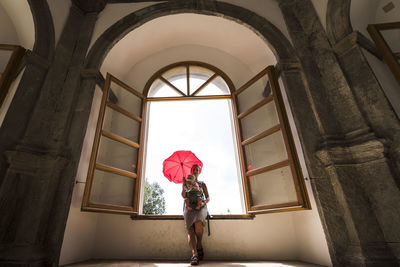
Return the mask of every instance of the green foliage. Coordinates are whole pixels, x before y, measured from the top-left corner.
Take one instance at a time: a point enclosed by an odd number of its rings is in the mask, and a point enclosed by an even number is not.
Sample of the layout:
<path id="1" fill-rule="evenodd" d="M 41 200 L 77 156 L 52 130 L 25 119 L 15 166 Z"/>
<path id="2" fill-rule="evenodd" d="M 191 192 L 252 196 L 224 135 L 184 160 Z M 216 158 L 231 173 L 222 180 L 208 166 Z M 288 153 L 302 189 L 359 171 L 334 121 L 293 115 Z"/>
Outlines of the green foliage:
<path id="1" fill-rule="evenodd" d="M 146 181 L 144 191 L 143 213 L 143 214 L 150 215 L 161 215 L 165 213 L 165 204 L 164 191 L 157 182 L 149 183 L 148 182 L 146 178 Z"/>

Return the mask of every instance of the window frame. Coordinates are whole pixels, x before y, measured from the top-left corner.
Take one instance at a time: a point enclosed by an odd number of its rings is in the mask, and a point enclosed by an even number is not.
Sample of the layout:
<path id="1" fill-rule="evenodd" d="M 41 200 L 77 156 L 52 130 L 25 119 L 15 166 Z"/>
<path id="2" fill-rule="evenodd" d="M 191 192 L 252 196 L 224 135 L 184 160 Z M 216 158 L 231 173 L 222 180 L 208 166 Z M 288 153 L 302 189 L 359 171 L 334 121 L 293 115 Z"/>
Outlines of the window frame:
<path id="1" fill-rule="evenodd" d="M 138 210 L 138 201 L 141 179 L 139 179 L 141 172 L 141 168 L 143 136 L 143 123 L 145 115 L 145 111 L 144 109 L 146 100 L 145 96 L 121 81 L 111 74 L 107 72 L 99 113 L 89 166 L 87 178 L 85 185 L 85 189 L 82 202 L 81 211 L 87 211 L 113 213 L 118 213 L 134 215 Z M 107 172 L 110 172 L 119 175 L 136 179 L 134 188 L 132 206 L 128 206 L 105 204 L 91 202 L 90 198 L 91 196 L 94 177 L 94 173 L 96 169 Z M 102 164 L 97 163 L 97 157 L 100 143 L 100 139 L 102 136 L 132 147 L 138 146 L 137 164 L 136 173 L 131 172 Z M 115 134 L 104 132 L 103 127 L 104 119 L 107 106 L 136 121 L 140 122 L 139 137 L 139 143 L 134 144 L 126 144 L 129 143 L 136 143 Z M 141 116 L 139 117 L 127 111 L 115 104 L 109 99 L 112 94 L 111 85 L 112 81 L 122 88 L 128 91 L 142 100 L 141 105 Z"/>
<path id="2" fill-rule="evenodd" d="M 8 93 L 10 87 L 18 71 L 18 69 L 21 63 L 26 51 L 26 49 L 20 46 L 16 45 L 0 44 L 0 51 L 12 51 L 7 64 L 4 70 L 4 72 L 0 72 L 0 107 L 2 106 L 5 99 Z"/>
<path id="3" fill-rule="evenodd" d="M 195 100 L 218 99 L 231 99 L 231 104 L 237 148 L 238 152 L 243 194 L 246 214 L 240 215 L 213 215 L 213 219 L 244 219 L 253 218 L 256 214 L 300 210 L 311 209 L 310 203 L 291 131 L 288 120 L 279 86 L 277 75 L 273 66 L 268 66 L 243 85 L 236 91 L 234 84 L 224 72 L 209 64 L 196 61 L 185 61 L 171 64 L 162 68 L 151 76 L 144 88 L 143 94 L 139 93 L 110 74 L 107 74 L 106 82 L 96 130 L 95 140 L 94 142 L 82 206 L 82 210 L 86 211 L 90 211 L 131 214 L 133 219 L 183 219 L 183 215 L 151 215 L 139 214 L 140 209 L 139 204 L 143 189 L 141 176 L 144 165 L 145 144 L 144 136 L 148 126 L 146 113 L 148 108 L 148 102 L 157 101 Z M 115 206 L 111 207 L 104 205 L 101 207 L 95 205 L 90 206 L 89 200 L 95 163 L 104 116 L 105 111 L 105 107 L 110 89 L 111 80 L 115 82 L 119 85 L 123 87 L 129 88 L 138 94 L 142 99 L 142 106 L 139 149 L 137 165 L 137 174 L 132 209 L 126 210 Z M 244 152 L 245 140 L 242 140 L 242 127 L 239 119 L 251 113 L 271 101 L 274 101 L 279 119 L 278 130 L 282 131 L 289 164 L 284 166 L 290 166 L 292 173 L 298 202 L 287 205 L 254 206 L 250 189 L 249 176 L 259 174 L 265 172 L 265 167 L 258 168 L 254 170 L 246 171 L 246 156 Z M 187 94 L 180 93 L 181 96 L 167 97 L 149 97 L 148 93 L 153 82 L 159 79 L 175 90 L 180 90 L 161 76 L 165 72 L 181 66 L 186 66 L 187 88 Z M 268 76 L 268 81 L 272 90 L 273 94 L 269 96 L 240 114 L 238 114 L 238 95 L 244 91 L 264 76 Z M 211 70 L 215 73 L 196 90 L 190 95 L 189 71 L 190 66 L 197 66 Z M 197 93 L 209 83 L 219 76 L 226 82 L 229 89 L 230 94 L 224 95 L 216 95 L 196 96 Z M 266 136 L 264 132 L 264 136 L 258 139 L 259 140 Z M 248 138 L 253 139 L 258 135 Z"/>
<path id="4" fill-rule="evenodd" d="M 367 30 L 375 43 L 378 50 L 382 55 L 385 61 L 399 85 L 400 85 L 400 62 L 399 64 L 400 56 L 400 51 L 395 54 L 390 47 L 386 41 L 380 31 L 396 29 L 400 29 L 400 22 L 391 22 L 393 23 L 370 24 L 367 26 Z"/>

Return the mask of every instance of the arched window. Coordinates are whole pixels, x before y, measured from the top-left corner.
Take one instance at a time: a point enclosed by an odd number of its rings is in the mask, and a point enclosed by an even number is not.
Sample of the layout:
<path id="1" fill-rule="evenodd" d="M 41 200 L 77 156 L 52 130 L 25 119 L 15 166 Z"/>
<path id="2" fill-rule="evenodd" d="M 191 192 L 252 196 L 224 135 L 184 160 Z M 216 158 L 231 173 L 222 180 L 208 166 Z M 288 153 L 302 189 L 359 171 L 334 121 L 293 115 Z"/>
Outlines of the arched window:
<path id="1" fill-rule="evenodd" d="M 182 211 L 181 186 L 170 183 L 161 175 L 162 161 L 176 150 L 192 150 L 204 163 L 203 171 L 200 177 L 207 182 L 212 200 L 209 204 L 210 214 L 220 216 L 247 216 L 259 213 L 305 209 L 310 208 L 308 197 L 274 68 L 270 65 L 252 78 L 242 86 L 236 89 L 228 76 L 218 69 L 208 64 L 197 62 L 179 62 L 165 67 L 154 74 L 147 83 L 142 94 L 108 74 L 103 96 L 82 206 L 82 210 L 127 213 L 136 216 L 149 216 L 142 210 L 144 199 L 148 200 L 145 191 L 156 182 L 164 191 L 165 201 L 173 208 L 165 210 L 168 215 L 179 215 Z M 110 99 L 111 90 L 118 97 L 114 104 Z"/>

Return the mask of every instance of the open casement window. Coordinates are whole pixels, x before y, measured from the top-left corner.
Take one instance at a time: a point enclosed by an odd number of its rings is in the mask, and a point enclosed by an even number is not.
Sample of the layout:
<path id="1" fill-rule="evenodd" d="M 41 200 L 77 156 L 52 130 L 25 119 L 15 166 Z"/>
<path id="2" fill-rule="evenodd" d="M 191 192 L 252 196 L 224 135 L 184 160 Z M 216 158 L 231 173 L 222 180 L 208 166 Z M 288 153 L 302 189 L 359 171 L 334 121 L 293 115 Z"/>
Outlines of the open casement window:
<path id="1" fill-rule="evenodd" d="M 233 99 L 236 103 L 238 113 L 237 117 L 241 138 L 240 146 L 243 177 L 247 207 L 247 212 L 251 214 L 286 211 L 304 209 L 309 209 L 310 205 L 294 143 L 274 67 L 270 66 L 263 70 L 253 78 L 235 91 Z"/>
<path id="2" fill-rule="evenodd" d="M 400 22 L 391 22 L 393 23 L 372 24 L 368 25 L 367 29 L 371 37 L 375 43 L 377 48 L 382 55 L 386 63 L 400 85 Z"/>
<path id="3" fill-rule="evenodd" d="M 17 72 L 19 66 L 25 53 L 25 49 L 21 46 L 11 45 L 0 44 L 0 107 L 5 99 L 8 92 L 10 86 Z"/>
<path id="4" fill-rule="evenodd" d="M 143 95 L 111 75 L 107 74 L 97 125 L 83 200 L 82 206 L 82 210 L 89 211 L 97 211 L 132 214 L 137 213 L 138 207 L 138 191 L 140 188 L 140 181 L 141 149 L 142 116 L 145 98 Z M 115 94 L 117 96 L 116 100 L 112 101 L 113 97 L 109 97 Z"/>
<path id="5" fill-rule="evenodd" d="M 253 216 L 258 213 L 275 212 L 309 209 L 310 205 L 294 143 L 274 67 L 267 67 L 237 90 L 227 75 L 213 66 L 198 62 L 180 62 L 166 67 L 157 72 L 150 78 L 141 94 L 109 74 L 107 76 L 96 131 L 82 206 L 81 210 L 132 214 L 138 217 L 141 209 L 139 201 L 143 197 L 144 169 L 144 160 L 148 146 L 143 140 L 148 140 L 151 114 L 150 107 L 160 101 L 167 101 L 206 100 L 225 101 L 231 108 L 231 117 L 221 118 L 233 124 L 234 146 L 236 145 L 239 160 L 240 186 L 238 198 L 244 195 L 247 215 L 237 215 L 238 218 Z M 227 217 L 236 215 L 218 215 L 214 217 Z M 163 219 L 169 217 L 162 214 Z"/>

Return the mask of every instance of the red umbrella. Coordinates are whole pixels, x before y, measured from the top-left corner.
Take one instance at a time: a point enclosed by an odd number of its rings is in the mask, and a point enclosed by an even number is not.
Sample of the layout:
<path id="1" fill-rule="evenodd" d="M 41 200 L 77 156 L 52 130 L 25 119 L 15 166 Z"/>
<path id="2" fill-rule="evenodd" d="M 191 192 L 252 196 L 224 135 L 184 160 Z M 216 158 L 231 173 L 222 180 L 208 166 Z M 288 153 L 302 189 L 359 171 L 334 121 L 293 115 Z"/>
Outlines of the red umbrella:
<path id="1" fill-rule="evenodd" d="M 201 161 L 195 156 L 195 154 L 190 151 L 176 151 L 168 158 L 163 162 L 163 173 L 166 178 L 170 181 L 177 183 L 182 183 L 183 177 L 187 177 L 187 175 L 191 173 L 191 169 L 193 165 L 199 165 L 201 170 L 203 165 Z"/>

